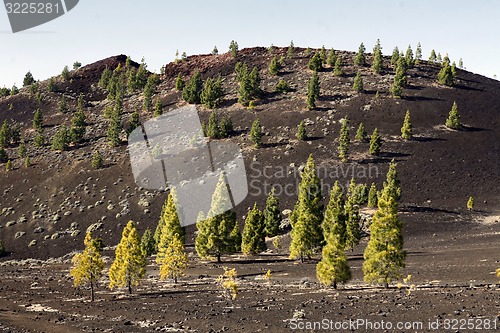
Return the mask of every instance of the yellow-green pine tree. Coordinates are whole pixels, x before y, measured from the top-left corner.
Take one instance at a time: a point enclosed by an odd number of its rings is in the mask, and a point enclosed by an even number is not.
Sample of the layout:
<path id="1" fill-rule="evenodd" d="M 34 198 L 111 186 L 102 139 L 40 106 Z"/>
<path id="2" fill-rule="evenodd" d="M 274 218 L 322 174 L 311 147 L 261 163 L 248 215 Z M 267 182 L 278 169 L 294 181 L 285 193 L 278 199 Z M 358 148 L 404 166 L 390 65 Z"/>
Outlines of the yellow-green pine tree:
<path id="1" fill-rule="evenodd" d="M 406 140 L 411 140 L 412 138 L 413 133 L 412 130 L 412 125 L 410 117 L 410 112 L 408 109 L 405 116 L 403 125 L 401 129 L 402 138 Z"/>
<path id="2" fill-rule="evenodd" d="M 242 235 L 242 240 L 241 249 L 244 255 L 254 255 L 263 251 L 267 249 L 265 241 L 265 229 L 264 216 L 255 203 L 254 206 L 248 213 L 245 223 Z"/>
<path id="3" fill-rule="evenodd" d="M 132 286 L 138 286 L 141 278 L 143 277 L 145 273 L 146 259 L 142 250 L 139 236 L 137 230 L 133 221 L 129 221 L 123 231 L 121 240 L 116 249 L 115 254 L 115 259 L 109 271 L 109 277 L 110 281 L 109 288 L 122 287 L 127 286 L 129 294 L 132 293 Z"/>
<path id="4" fill-rule="evenodd" d="M 322 258 L 316 267 L 316 275 L 321 284 L 328 286 L 332 285 L 334 289 L 337 289 L 337 283 L 345 283 L 351 279 L 351 273 L 347 258 L 342 246 L 339 242 L 339 239 L 334 234 L 330 234 L 326 244 L 322 251 Z"/>
<path id="5" fill-rule="evenodd" d="M 473 210 L 474 206 L 474 199 L 471 195 L 467 203 L 467 207 L 469 210 Z"/>
<path id="6" fill-rule="evenodd" d="M 163 221 L 158 243 L 157 263 L 160 263 L 165 253 L 161 251 L 167 249 L 169 244 L 173 239 L 174 237 L 178 237 L 184 243 L 184 232 L 181 226 L 179 218 L 177 213 L 176 206 L 176 195 L 174 190 L 171 190 L 168 196 L 164 211 L 162 217 Z"/>
<path id="7" fill-rule="evenodd" d="M 73 268 L 69 271 L 74 280 L 74 286 L 77 287 L 88 283 L 90 285 L 91 293 L 91 301 L 94 302 L 94 286 L 101 277 L 104 264 L 103 260 L 102 260 L 97 242 L 92 238 L 91 233 L 87 233 L 84 242 L 85 248 L 83 252 L 75 255 L 72 260 Z"/>
<path id="8" fill-rule="evenodd" d="M 160 279 L 173 279 L 176 284 L 178 279 L 178 278 L 185 275 L 188 265 L 188 259 L 183 242 L 179 236 L 176 233 L 173 238 L 169 243 L 166 248 L 159 247 L 160 252 L 165 253 L 160 263 Z"/>

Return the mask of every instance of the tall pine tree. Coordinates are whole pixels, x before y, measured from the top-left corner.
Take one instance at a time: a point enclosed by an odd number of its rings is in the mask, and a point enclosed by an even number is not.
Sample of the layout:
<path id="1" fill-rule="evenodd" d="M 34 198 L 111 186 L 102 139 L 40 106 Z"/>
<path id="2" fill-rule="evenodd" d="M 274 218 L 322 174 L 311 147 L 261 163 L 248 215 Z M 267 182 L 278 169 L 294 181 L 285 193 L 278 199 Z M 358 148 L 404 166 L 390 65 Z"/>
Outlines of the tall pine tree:
<path id="1" fill-rule="evenodd" d="M 273 187 L 267 198 L 266 202 L 266 206 L 264 210 L 264 219 L 266 235 L 270 237 L 276 236 L 278 233 L 281 220 L 281 213 L 279 207 L 279 198 L 275 194 L 275 188 Z"/>
<path id="2" fill-rule="evenodd" d="M 248 213 L 245 223 L 242 235 L 242 240 L 241 249 L 244 255 L 254 255 L 264 251 L 267 249 L 265 239 L 265 227 L 264 216 L 255 203 L 254 206 Z"/>

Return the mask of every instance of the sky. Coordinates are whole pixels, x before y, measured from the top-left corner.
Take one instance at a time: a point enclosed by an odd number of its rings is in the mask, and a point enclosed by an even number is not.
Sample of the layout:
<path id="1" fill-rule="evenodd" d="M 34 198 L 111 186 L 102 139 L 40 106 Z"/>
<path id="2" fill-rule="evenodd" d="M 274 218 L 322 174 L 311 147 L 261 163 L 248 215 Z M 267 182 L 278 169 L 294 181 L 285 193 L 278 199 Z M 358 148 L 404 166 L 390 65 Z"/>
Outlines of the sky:
<path id="1" fill-rule="evenodd" d="M 317 48 L 323 45 L 327 48 L 356 51 L 362 41 L 370 53 L 378 37 L 381 41 L 384 54 L 390 55 L 395 46 L 404 51 L 410 43 L 414 51 L 418 42 L 422 44 L 423 56 L 426 60 L 433 48 L 444 56 L 447 52 L 453 62 L 462 58 L 466 69 L 489 77 L 500 75 L 500 1 L 493 0 L 457 1 L 421 0 L 391 0 L 379 1 L 367 0 L 347 1 L 327 0 L 315 1 L 255 0 L 249 1 L 227 0 L 200 0 L 178 1 L 152 0 L 80 0 L 79 4 L 64 16 L 24 32 L 12 34 L 5 8 L 0 8 L 0 87 L 22 86 L 23 76 L 30 70 L 36 79 L 44 80 L 60 73 L 65 65 L 71 67 L 76 60 L 85 65 L 113 55 L 126 54 L 138 62 L 144 56 L 149 70 L 159 72 L 160 67 L 174 60 L 176 49 L 189 55 L 210 53 L 215 44 L 221 53 L 227 52 L 230 40 L 236 40 L 241 48 L 256 46 L 288 46 L 293 39 L 295 46 Z"/>

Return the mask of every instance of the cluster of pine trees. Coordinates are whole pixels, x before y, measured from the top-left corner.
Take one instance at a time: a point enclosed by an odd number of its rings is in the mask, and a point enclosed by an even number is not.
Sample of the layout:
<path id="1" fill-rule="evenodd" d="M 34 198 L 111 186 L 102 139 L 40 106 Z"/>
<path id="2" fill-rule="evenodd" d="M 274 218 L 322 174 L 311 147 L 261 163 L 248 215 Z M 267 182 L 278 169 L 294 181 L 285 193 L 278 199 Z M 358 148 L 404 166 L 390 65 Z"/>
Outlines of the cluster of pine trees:
<path id="1" fill-rule="evenodd" d="M 200 72 L 197 69 L 188 81 L 184 82 L 180 74 L 178 76 L 176 80 L 176 89 L 182 92 L 182 98 L 187 102 L 191 104 L 201 104 L 210 109 L 215 109 L 223 102 L 224 92 L 222 84 L 222 79 L 220 75 L 216 79 L 208 78 L 203 83 Z"/>

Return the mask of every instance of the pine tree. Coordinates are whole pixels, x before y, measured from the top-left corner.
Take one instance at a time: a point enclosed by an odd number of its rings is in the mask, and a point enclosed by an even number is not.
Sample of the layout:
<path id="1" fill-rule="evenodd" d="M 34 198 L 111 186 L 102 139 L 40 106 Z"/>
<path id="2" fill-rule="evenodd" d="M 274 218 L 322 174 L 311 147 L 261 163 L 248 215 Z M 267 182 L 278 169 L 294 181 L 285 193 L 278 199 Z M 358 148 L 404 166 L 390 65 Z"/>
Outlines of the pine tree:
<path id="1" fill-rule="evenodd" d="M 326 50 L 325 46 L 323 45 L 319 53 L 320 54 L 321 62 L 322 60 L 322 65 L 325 64 L 326 64 L 327 57 Z"/>
<path id="2" fill-rule="evenodd" d="M 70 75 L 68 66 L 65 66 L 63 69 L 61 74 L 64 81 L 68 81 L 70 79 Z"/>
<path id="3" fill-rule="evenodd" d="M 211 53 L 213 55 L 218 55 L 218 51 L 217 46 L 214 46 L 214 47 Z"/>
<path id="4" fill-rule="evenodd" d="M 298 126 L 296 136 L 298 140 L 303 141 L 307 139 L 306 127 L 304 121 L 301 121 Z"/>
<path id="5" fill-rule="evenodd" d="M 6 164 L 6 167 L 5 168 L 8 173 L 10 171 L 13 170 L 13 168 L 12 161 L 9 159 Z"/>
<path id="6" fill-rule="evenodd" d="M 147 228 L 144 232 L 142 237 L 141 238 L 141 249 L 145 257 L 148 257 L 156 253 L 156 245 L 153 234 L 150 228 Z"/>
<path id="7" fill-rule="evenodd" d="M 155 233 L 155 239 L 158 251 L 156 260 L 159 265 L 165 255 L 165 251 L 174 237 L 178 237 L 183 243 L 185 235 L 181 225 L 177 210 L 176 197 L 176 192 L 172 189 L 169 194 L 163 209 L 162 210 L 162 214 Z"/>
<path id="8" fill-rule="evenodd" d="M 167 278 L 173 279 L 175 284 L 177 284 L 178 278 L 185 275 L 188 265 L 188 257 L 183 243 L 181 239 L 176 235 L 168 245 L 163 251 L 164 255 L 160 263 L 160 280 L 169 279 Z"/>
<path id="9" fill-rule="evenodd" d="M 292 228 L 291 234 L 290 255 L 292 259 L 300 258 L 302 263 L 305 256 L 309 257 L 316 252 L 323 242 L 323 237 L 321 225 L 323 218 L 323 208 L 321 204 L 322 198 L 320 181 L 317 175 L 316 166 L 312 155 L 310 155 L 301 176 L 301 180 L 297 202 L 291 215 L 290 216 Z"/>
<path id="10" fill-rule="evenodd" d="M 322 227 L 324 239 L 328 242 L 329 239 L 334 238 L 341 248 L 344 249 L 346 238 L 346 227 L 345 204 L 343 197 L 343 192 L 338 181 L 335 181 L 334 185 L 330 193 L 330 198 L 324 216 Z"/>
<path id="11" fill-rule="evenodd" d="M 219 139 L 221 136 L 218 117 L 218 112 L 214 111 L 210 114 L 209 118 L 208 123 L 206 127 L 206 136 L 212 139 Z"/>
<path id="12" fill-rule="evenodd" d="M 400 56 L 398 46 L 394 47 L 390 62 L 391 66 L 396 67 Z"/>
<path id="13" fill-rule="evenodd" d="M 291 90 L 287 83 L 284 79 L 280 79 L 280 80 L 277 84 L 275 88 L 275 92 L 284 93 L 291 91 Z"/>
<path id="14" fill-rule="evenodd" d="M 290 43 L 290 44 L 287 50 L 287 56 L 288 58 L 292 58 L 292 57 L 294 53 L 295 49 L 293 41 L 293 39 Z"/>
<path id="15" fill-rule="evenodd" d="M 158 117 L 162 115 L 163 113 L 163 107 L 162 102 L 160 97 L 159 96 L 156 100 L 153 115 L 153 117 Z"/>
<path id="16" fill-rule="evenodd" d="M 445 123 L 446 127 L 457 130 L 461 129 L 462 125 L 460 122 L 460 115 L 458 111 L 458 107 L 456 102 L 454 102 L 451 110 L 447 119 Z"/>
<path id="17" fill-rule="evenodd" d="M 120 135 L 121 133 L 122 127 L 120 119 L 120 113 L 119 109 L 115 109 L 112 113 L 110 122 L 108 126 L 107 134 L 107 138 L 108 144 L 112 147 L 116 147 L 120 145 L 121 143 Z"/>
<path id="18" fill-rule="evenodd" d="M 183 91 L 185 84 L 184 80 L 182 78 L 181 73 L 179 73 L 176 79 L 175 84 L 175 89 L 178 91 Z"/>
<path id="19" fill-rule="evenodd" d="M 360 222 L 359 207 L 356 202 L 356 197 L 354 193 L 350 193 L 352 194 L 348 194 L 345 204 L 346 231 L 345 236 L 345 249 L 349 249 L 353 250 L 356 245 L 358 245 L 361 237 Z"/>
<path id="20" fill-rule="evenodd" d="M 72 124 L 70 130 L 71 141 L 75 143 L 81 143 L 83 140 L 85 135 L 86 129 L 86 118 L 84 113 L 83 110 L 79 109 L 73 116 L 71 122 Z"/>
<path id="21" fill-rule="evenodd" d="M 415 64 L 419 64 L 422 59 L 422 50 L 420 42 L 418 42 L 415 55 Z"/>
<path id="22" fill-rule="evenodd" d="M 56 150 L 63 151 L 68 149 L 70 141 L 71 141 L 70 133 L 67 127 L 66 126 L 62 126 L 53 136 L 51 146 L 53 150 Z"/>
<path id="23" fill-rule="evenodd" d="M 338 55 L 336 59 L 333 74 L 336 76 L 342 76 L 343 74 L 343 60 L 341 55 Z"/>
<path id="24" fill-rule="evenodd" d="M 129 221 L 124 229 L 122 233 L 122 237 L 115 251 L 115 259 L 112 264 L 109 271 L 109 280 L 110 278 L 109 288 L 112 289 L 115 287 L 122 287 L 126 286 L 130 295 L 132 292 L 132 286 L 138 286 L 140 281 L 145 274 L 146 260 L 141 248 L 140 240 L 137 230 L 133 221 Z"/>
<path id="25" fill-rule="evenodd" d="M 18 150 L 18 154 L 19 158 L 25 158 L 27 154 L 27 148 L 25 143 L 23 141 L 19 146 Z"/>
<path id="26" fill-rule="evenodd" d="M 354 79 L 353 90 L 357 92 L 362 92 L 363 90 L 363 81 L 362 77 L 361 72 L 362 71 L 358 70 L 356 75 Z"/>
<path id="27" fill-rule="evenodd" d="M 10 133 L 11 133 L 10 128 L 8 124 L 6 119 L 5 119 L 0 129 L 0 147 L 3 148 L 4 148 L 9 145 L 9 144 L 11 140 Z"/>
<path id="28" fill-rule="evenodd" d="M 232 206 L 229 195 L 227 186 L 222 173 L 212 197 L 211 209 L 204 220 L 200 217 L 196 225 L 198 232 L 195 242 L 195 246 L 197 253 L 201 258 L 205 258 L 214 256 L 217 258 L 217 262 L 221 263 L 221 256 L 225 254 L 230 254 L 239 251 L 241 247 L 241 236 L 236 218 L 236 213 L 230 210 Z"/>
<path id="29" fill-rule="evenodd" d="M 8 155 L 6 151 L 3 147 L 0 147 L 0 163 L 5 163 L 9 160 Z"/>
<path id="30" fill-rule="evenodd" d="M 100 255 L 100 251 L 96 241 L 92 238 L 91 233 L 87 233 L 84 242 L 85 248 L 83 252 L 76 254 L 72 259 L 73 266 L 70 271 L 70 275 L 74 278 L 74 286 L 77 287 L 88 283 L 90 285 L 91 293 L 91 301 L 94 302 L 94 287 L 102 275 L 102 271 L 104 267 L 104 263 Z"/>
<path id="31" fill-rule="evenodd" d="M 439 64 L 440 63 L 442 62 L 442 58 L 440 53 L 438 53 L 436 60 Z"/>
<path id="32" fill-rule="evenodd" d="M 279 198 L 275 196 L 275 191 L 274 186 L 266 199 L 266 205 L 263 213 L 264 217 L 265 230 L 268 237 L 272 237 L 277 235 L 279 231 L 279 228 L 281 220 L 281 214 L 279 208 Z"/>
<path id="33" fill-rule="evenodd" d="M 370 228 L 370 238 L 364 253 L 364 257 L 365 261 L 363 265 L 364 280 L 369 283 L 382 283 L 387 287 L 390 282 L 401 277 L 400 269 L 405 267 L 405 263 L 406 253 L 403 249 L 402 223 L 398 217 L 398 207 L 397 200 L 392 194 L 390 189 L 386 184 L 378 200 L 378 209 L 374 215 Z"/>
<path id="34" fill-rule="evenodd" d="M 361 43 L 359 47 L 358 52 L 356 56 L 354 61 L 355 65 L 361 66 L 365 66 L 366 62 L 365 51 L 366 51 L 365 47 L 363 43 Z"/>
<path id="35" fill-rule="evenodd" d="M 322 258 L 316 267 L 316 275 L 321 284 L 328 286 L 332 285 L 334 289 L 337 289 L 337 283 L 345 283 L 351 279 L 351 272 L 348 263 L 347 257 L 342 247 L 335 237 L 329 236 L 326 241 L 326 244 L 322 251 Z"/>
<path id="36" fill-rule="evenodd" d="M 377 42 L 374 48 L 373 53 L 373 59 L 371 68 L 373 72 L 377 74 L 381 72 L 383 67 L 382 58 L 382 49 L 380 43 L 380 42 L 377 38 Z"/>
<path id="37" fill-rule="evenodd" d="M 228 138 L 233 134 L 234 130 L 232 121 L 230 117 L 228 116 L 224 116 L 220 121 L 219 125 L 220 137 L 223 138 Z"/>
<path id="38" fill-rule="evenodd" d="M 263 137 L 262 128 L 259 119 L 260 118 L 256 118 L 252 124 L 251 130 L 250 132 L 251 140 L 254 144 L 256 148 L 257 148 L 261 147 L 262 143 L 262 135 Z"/>
<path id="39" fill-rule="evenodd" d="M 394 79 L 393 84 L 391 87 L 391 92 L 393 96 L 397 98 L 401 97 L 402 93 L 402 88 L 407 85 L 407 78 L 406 73 L 407 67 L 405 58 L 401 57 L 399 57 L 397 63 L 396 71 Z"/>
<path id="40" fill-rule="evenodd" d="M 414 64 L 413 51 L 410 44 L 408 47 L 406 51 L 405 58 L 406 62 L 408 67 L 412 68 Z"/>
<path id="41" fill-rule="evenodd" d="M 59 103 L 58 110 L 61 113 L 66 113 L 68 111 L 68 107 L 65 95 L 63 95 Z"/>
<path id="42" fill-rule="evenodd" d="M 34 114 L 33 123 L 33 127 L 39 134 L 42 130 L 43 124 L 43 116 L 40 109 L 37 109 Z"/>
<path id="43" fill-rule="evenodd" d="M 429 58 L 429 62 L 436 62 L 437 59 L 436 54 L 434 50 L 432 50 L 430 55 Z"/>
<path id="44" fill-rule="evenodd" d="M 382 145 L 381 137 L 379 132 L 377 128 L 376 127 L 371 136 L 370 143 L 369 151 L 371 155 L 377 156 L 380 154 L 380 150 Z"/>
<path id="45" fill-rule="evenodd" d="M 333 48 L 329 51 L 327 59 L 327 64 L 331 67 L 333 67 L 334 66 L 336 62 L 336 58 L 337 58 L 335 50 Z"/>
<path id="46" fill-rule="evenodd" d="M 457 74 L 457 70 L 455 61 L 454 60 L 451 66 L 452 77 L 455 78 Z"/>
<path id="47" fill-rule="evenodd" d="M 276 54 L 272 59 L 269 65 L 269 73 L 272 75 L 278 75 L 280 68 Z"/>
<path id="48" fill-rule="evenodd" d="M 339 154 L 339 159 L 343 162 L 347 162 L 348 160 L 349 145 L 350 141 L 349 134 L 349 121 L 347 115 L 343 120 L 340 131 L 339 142 L 338 152 Z"/>
<path id="49" fill-rule="evenodd" d="M 453 86 L 454 85 L 453 74 L 452 69 L 448 62 L 444 62 L 442 68 L 438 74 L 438 82 L 443 85 L 449 86 Z"/>
<path id="50" fill-rule="evenodd" d="M 202 81 L 200 71 L 196 70 L 193 75 L 188 81 L 185 85 L 182 92 L 182 98 L 186 101 L 191 104 L 199 104 L 201 101 L 201 94 L 203 86 L 203 82 Z"/>
<path id="51" fill-rule="evenodd" d="M 355 140 L 362 142 L 366 141 L 367 134 L 363 123 L 360 123 L 357 130 L 355 137 Z"/>
<path id="52" fill-rule="evenodd" d="M 209 78 L 205 81 L 201 95 L 201 101 L 207 108 L 212 109 L 217 108 L 221 102 L 223 95 L 223 93 L 221 77 L 219 76 L 217 80 Z"/>
<path id="53" fill-rule="evenodd" d="M 139 112 L 135 111 L 130 115 L 129 121 L 129 125 L 127 131 L 127 135 L 129 135 L 135 129 L 140 126 L 141 122 L 140 124 Z"/>
<path id="54" fill-rule="evenodd" d="M 392 160 L 389 167 L 386 178 L 386 182 L 384 182 L 384 190 L 387 190 L 390 195 L 397 201 L 399 201 L 401 197 L 401 194 L 400 181 L 398 177 L 397 168 L 397 162 L 396 164 L 394 160 Z"/>
<path id="55" fill-rule="evenodd" d="M 313 56 L 309 61 L 308 64 L 308 68 L 316 72 L 317 71 L 321 71 L 323 68 L 323 62 L 320 53 L 316 52 Z"/>
<path id="56" fill-rule="evenodd" d="M 253 255 L 257 254 L 266 250 L 267 248 L 265 241 L 265 234 L 266 236 L 265 227 L 264 216 L 255 203 L 253 208 L 249 211 L 245 221 L 245 223 L 242 235 L 242 240 L 241 249 L 244 255 Z"/>
<path id="57" fill-rule="evenodd" d="M 38 147 L 43 147 L 45 144 L 46 140 L 44 135 L 42 134 L 44 133 L 40 133 L 35 137 L 34 142 L 35 146 Z"/>
<path id="58" fill-rule="evenodd" d="M 229 49 L 231 53 L 231 55 L 235 58 L 237 56 L 238 52 L 238 43 L 236 41 L 232 40 L 230 44 Z"/>
<path id="59" fill-rule="evenodd" d="M 411 140 L 412 138 L 412 125 L 410 117 L 410 112 L 408 109 L 405 116 L 403 125 L 401 129 L 401 135 L 403 139 L 407 140 Z"/>
<path id="60" fill-rule="evenodd" d="M 315 103 L 318 98 L 319 98 L 320 94 L 320 86 L 319 79 L 317 73 L 318 72 L 314 72 L 308 84 L 307 102 L 307 106 L 310 110 L 315 108 L 316 107 Z"/>
<path id="61" fill-rule="evenodd" d="M 368 198 L 368 202 L 367 206 L 370 208 L 374 208 L 377 207 L 378 200 L 378 196 L 377 189 L 375 183 L 372 183 L 369 191 Z"/>
<path id="62" fill-rule="evenodd" d="M 469 210 L 473 210 L 474 208 L 474 198 L 471 196 L 470 196 L 468 201 L 467 204 L 467 209 Z"/>
<path id="63" fill-rule="evenodd" d="M 102 156 L 99 151 L 95 151 L 92 157 L 92 163 L 91 163 L 93 168 L 95 169 L 99 169 L 103 167 L 103 160 Z"/>
<path id="64" fill-rule="evenodd" d="M 31 72 L 29 71 L 28 71 L 25 76 L 23 80 L 23 87 L 29 86 L 36 82 Z"/>
<path id="65" fill-rule="evenodd" d="M 458 67 L 461 69 L 465 68 L 464 67 L 463 64 L 464 66 L 462 58 L 459 59 Z"/>
<path id="66" fill-rule="evenodd" d="M 31 164 L 29 156 L 26 156 L 25 159 L 24 163 L 25 167 L 26 167 L 28 168 Z"/>

